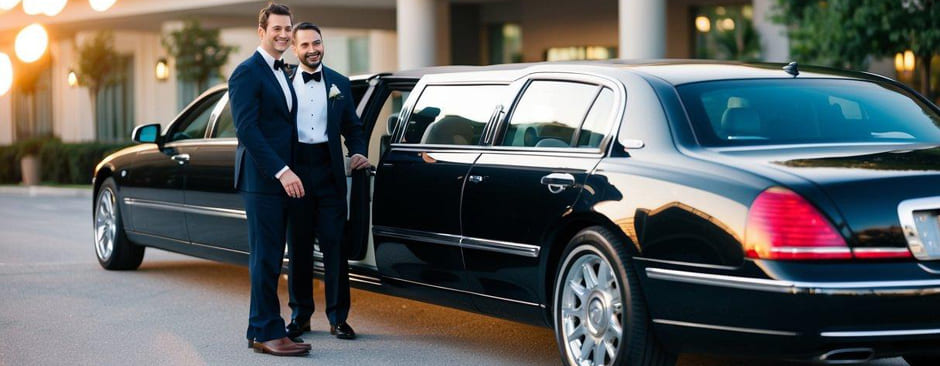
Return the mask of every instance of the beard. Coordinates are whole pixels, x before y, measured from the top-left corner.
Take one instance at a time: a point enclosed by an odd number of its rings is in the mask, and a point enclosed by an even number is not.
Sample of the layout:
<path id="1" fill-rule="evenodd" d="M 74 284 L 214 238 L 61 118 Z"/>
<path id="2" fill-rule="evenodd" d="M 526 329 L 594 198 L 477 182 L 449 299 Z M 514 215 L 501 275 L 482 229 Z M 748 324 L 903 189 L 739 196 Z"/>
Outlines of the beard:
<path id="1" fill-rule="evenodd" d="M 322 60 L 323 54 L 321 53 L 318 61 L 314 62 L 309 61 L 308 58 L 313 55 L 312 53 L 308 53 L 308 54 L 303 55 L 303 57 L 298 57 L 299 61 L 303 64 L 308 67 L 312 70 L 314 70 L 318 67 L 319 67 L 322 62 Z"/>

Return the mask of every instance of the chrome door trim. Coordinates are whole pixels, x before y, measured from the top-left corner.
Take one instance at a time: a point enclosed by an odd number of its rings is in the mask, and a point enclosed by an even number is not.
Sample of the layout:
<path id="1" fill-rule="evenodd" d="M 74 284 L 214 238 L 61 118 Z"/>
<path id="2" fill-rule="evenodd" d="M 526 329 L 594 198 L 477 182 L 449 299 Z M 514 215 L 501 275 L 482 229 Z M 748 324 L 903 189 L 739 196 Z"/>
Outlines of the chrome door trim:
<path id="1" fill-rule="evenodd" d="M 940 334 L 940 329 L 921 329 L 899 330 L 866 331 L 845 331 L 825 332 L 819 333 L 823 337 L 839 338 L 850 337 L 885 337 L 904 336 L 927 335 L 936 335 Z"/>
<path id="2" fill-rule="evenodd" d="M 427 231 L 404 229 L 382 226 L 373 226 L 373 233 L 374 235 L 446 245 L 459 247 L 463 249 L 471 249 L 488 251 L 527 257 L 538 258 L 541 247 L 535 245 L 468 237 L 458 235 L 427 232 Z"/>
<path id="3" fill-rule="evenodd" d="M 539 257 L 540 247 L 533 245 L 493 240 L 467 237 L 463 237 L 461 241 L 461 247 L 469 249 L 474 249 L 497 252 L 514 255 L 536 258 Z"/>
<path id="4" fill-rule="evenodd" d="M 940 292 L 940 280 L 875 281 L 843 282 L 799 282 L 752 278 L 691 272 L 656 268 L 647 268 L 646 273 L 649 278 L 654 279 L 714 286 L 783 293 L 807 293 L 848 294 L 857 295 L 872 294 L 915 295 L 926 292 Z"/>
<path id="5" fill-rule="evenodd" d="M 800 334 L 796 332 L 763 329 L 723 326 L 710 324 L 686 322 L 661 319 L 653 319 L 652 322 L 658 324 L 705 329 L 731 332 L 755 334 L 779 336 L 797 336 Z"/>
<path id="6" fill-rule="evenodd" d="M 545 308 L 543 304 L 534 303 L 518 300 L 489 295 L 470 291 L 434 285 L 393 277 L 383 277 L 392 280 L 423 286 L 444 290 L 479 296 L 497 300 L 505 301 L 525 305 L 536 307 Z"/>
<path id="7" fill-rule="evenodd" d="M 372 230 L 374 235 L 386 236 L 399 239 L 419 241 L 458 247 L 460 246 L 460 236 L 457 235 L 433 233 L 417 230 L 402 229 L 382 226 L 373 226 Z"/>
<path id="8" fill-rule="evenodd" d="M 247 220 L 247 216 L 244 210 L 239 210 L 181 204 L 156 201 L 128 198 L 124 198 L 124 203 L 128 205 L 179 212 L 205 215 L 230 218 Z"/>

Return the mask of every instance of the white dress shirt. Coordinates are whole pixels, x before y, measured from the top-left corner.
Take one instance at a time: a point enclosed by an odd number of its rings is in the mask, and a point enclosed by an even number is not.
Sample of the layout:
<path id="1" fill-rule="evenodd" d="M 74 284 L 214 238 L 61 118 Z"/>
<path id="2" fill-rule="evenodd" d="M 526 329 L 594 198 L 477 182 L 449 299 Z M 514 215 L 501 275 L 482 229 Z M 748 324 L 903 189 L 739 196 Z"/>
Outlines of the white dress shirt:
<path id="1" fill-rule="evenodd" d="M 321 80 L 317 81 L 313 79 L 305 83 L 301 72 L 305 71 L 302 66 L 294 76 L 293 81 L 293 86 L 298 98 L 297 118 L 298 141 L 302 143 L 311 144 L 323 143 L 328 141 L 327 132 L 327 93 L 321 73 Z M 322 65 L 319 65 L 315 72 L 322 72 Z"/>
<path id="2" fill-rule="evenodd" d="M 284 72 L 281 70 L 274 70 L 274 65 L 275 59 L 262 48 L 260 46 L 256 49 L 264 59 L 280 85 L 286 100 L 289 111 L 293 108 L 291 95 L 287 79 Z M 286 165 L 276 173 L 274 178 L 278 179 L 290 168 Z"/>

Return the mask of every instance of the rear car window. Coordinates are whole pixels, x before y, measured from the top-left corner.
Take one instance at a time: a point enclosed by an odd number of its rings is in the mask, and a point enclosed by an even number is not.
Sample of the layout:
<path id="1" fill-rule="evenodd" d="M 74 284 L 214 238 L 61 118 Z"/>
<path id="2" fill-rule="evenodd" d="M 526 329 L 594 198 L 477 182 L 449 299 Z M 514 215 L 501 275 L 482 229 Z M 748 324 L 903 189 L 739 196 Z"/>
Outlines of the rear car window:
<path id="1" fill-rule="evenodd" d="M 506 146 L 533 147 L 572 147 L 572 141 L 577 141 L 576 136 L 591 106 L 598 94 L 599 86 L 575 82 L 557 81 L 533 81 L 526 89 L 511 116 L 502 144 Z M 591 137 L 587 136 L 586 144 L 591 144 Z M 594 117 L 590 123 L 597 124 Z M 603 112 L 610 112 L 609 108 Z"/>
<path id="2" fill-rule="evenodd" d="M 414 107 L 407 122 L 401 143 L 418 144 L 478 145 L 484 129 L 496 106 L 502 99 L 506 86 L 502 85 L 432 85 L 424 89 Z"/>
<path id="3" fill-rule="evenodd" d="M 703 146 L 738 146 L 770 144 L 849 142 L 940 142 L 940 116 L 927 105 L 900 89 L 890 85 L 866 81 L 833 79 L 755 79 L 703 82 L 678 86 L 677 90 L 688 113 L 698 140 Z"/>

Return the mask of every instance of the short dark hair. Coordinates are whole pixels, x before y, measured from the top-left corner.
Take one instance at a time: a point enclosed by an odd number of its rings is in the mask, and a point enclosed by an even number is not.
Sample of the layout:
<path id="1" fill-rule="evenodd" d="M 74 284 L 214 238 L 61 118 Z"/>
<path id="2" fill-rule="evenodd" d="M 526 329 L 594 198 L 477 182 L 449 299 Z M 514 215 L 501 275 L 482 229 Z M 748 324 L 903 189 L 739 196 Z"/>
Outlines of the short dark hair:
<path id="1" fill-rule="evenodd" d="M 316 31 L 322 38 L 322 33 L 319 27 L 316 25 L 312 23 L 308 22 L 302 22 L 296 25 L 295 25 L 292 32 L 292 36 L 296 36 L 296 33 L 301 30 L 312 30 Z"/>
<path id="2" fill-rule="evenodd" d="M 259 13 L 258 23 L 261 28 L 266 30 L 268 23 L 268 19 L 271 14 L 280 15 L 284 15 L 288 16 L 292 18 L 292 14 L 289 7 L 287 5 L 279 4 L 273 2 L 269 2 Z"/>

